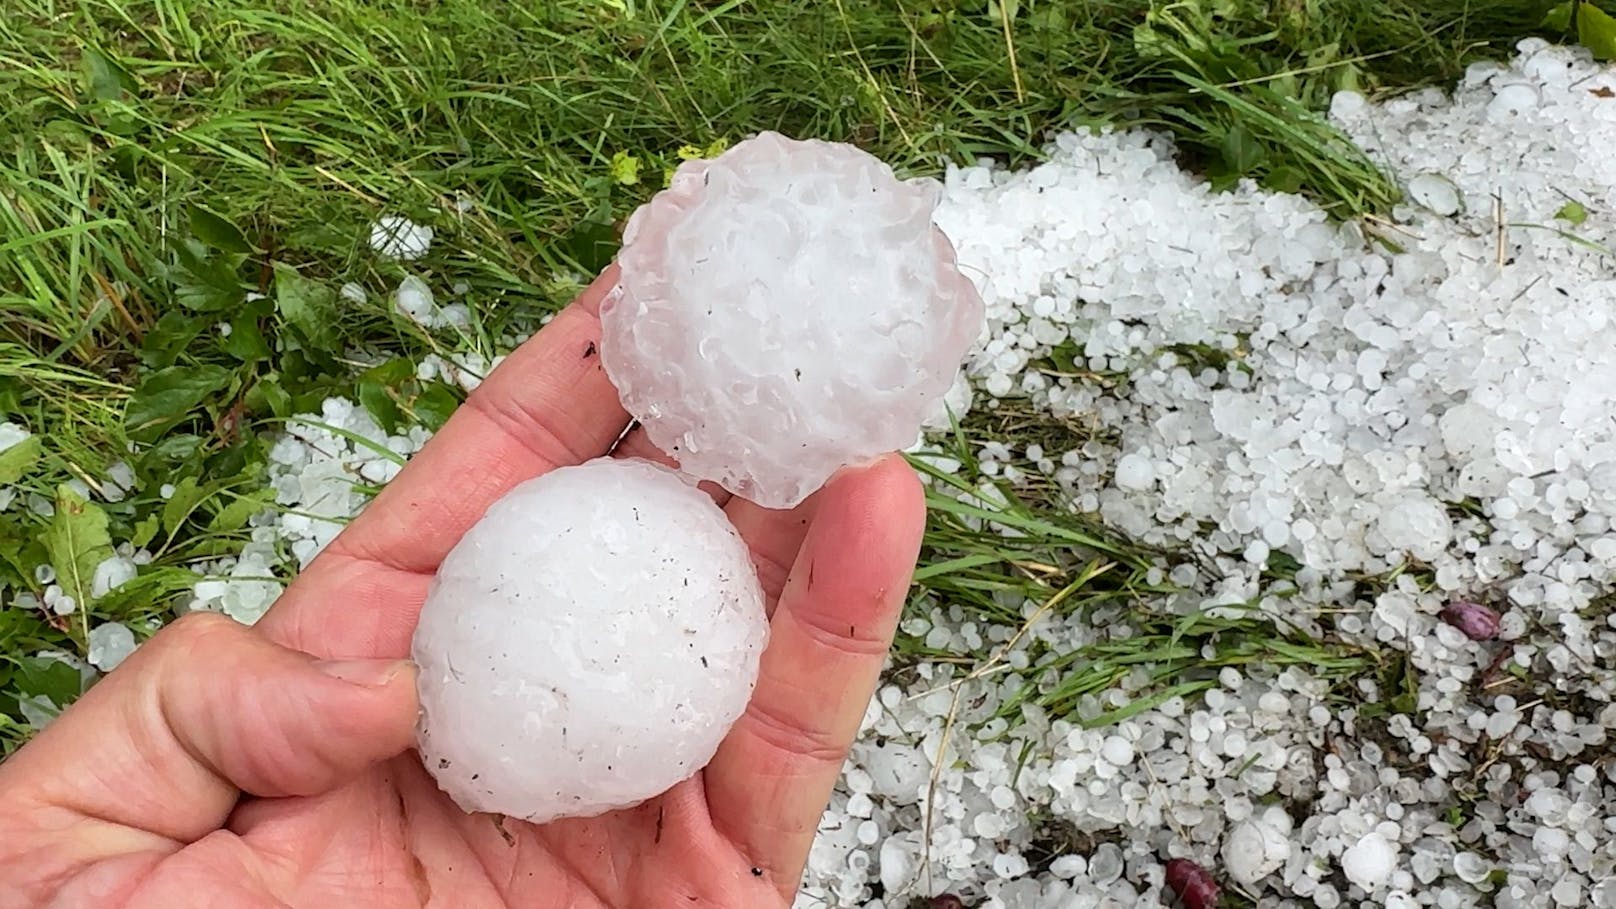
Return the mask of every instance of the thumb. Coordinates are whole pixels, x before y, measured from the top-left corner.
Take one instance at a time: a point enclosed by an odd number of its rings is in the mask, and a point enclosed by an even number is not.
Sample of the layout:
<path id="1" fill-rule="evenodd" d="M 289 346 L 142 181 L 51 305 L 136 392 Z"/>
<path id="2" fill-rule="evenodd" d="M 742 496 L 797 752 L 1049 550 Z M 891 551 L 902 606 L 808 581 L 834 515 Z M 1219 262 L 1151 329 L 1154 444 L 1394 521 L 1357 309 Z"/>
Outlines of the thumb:
<path id="1" fill-rule="evenodd" d="M 371 765 L 402 752 L 411 745 L 418 711 L 412 665 L 399 661 L 322 661 L 273 643 L 247 627 L 217 614 L 197 613 L 184 618 L 158 633 L 0 768 L 0 790 L 38 806 L 51 806 L 188 843 L 221 826 L 243 790 L 259 797 L 306 795 L 327 791 Z"/>

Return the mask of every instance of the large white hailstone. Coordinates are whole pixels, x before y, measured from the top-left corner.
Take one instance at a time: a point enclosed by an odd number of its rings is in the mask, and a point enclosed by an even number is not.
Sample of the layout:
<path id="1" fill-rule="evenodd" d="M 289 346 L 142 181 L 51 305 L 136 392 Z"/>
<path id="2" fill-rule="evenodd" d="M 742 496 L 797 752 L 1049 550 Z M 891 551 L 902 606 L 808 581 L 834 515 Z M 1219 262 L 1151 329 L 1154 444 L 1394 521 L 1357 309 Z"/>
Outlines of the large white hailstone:
<path id="1" fill-rule="evenodd" d="M 1382 512 L 1379 518 L 1379 527 L 1389 545 L 1396 551 L 1404 551 L 1423 561 L 1433 561 L 1451 542 L 1452 522 L 1442 503 L 1423 493 L 1410 493 L 1402 496 Z"/>
<path id="2" fill-rule="evenodd" d="M 1251 886 L 1283 866 L 1290 856 L 1290 842 L 1291 824 L 1281 808 L 1277 813 L 1271 809 L 1262 816 L 1249 818 L 1232 827 L 1225 838 L 1221 853 L 1226 871 L 1230 878 L 1240 884 Z"/>
<path id="3" fill-rule="evenodd" d="M 1369 893 L 1386 884 L 1396 869 L 1398 848 L 1377 832 L 1370 832 L 1341 855 L 1341 869 L 1347 879 Z"/>
<path id="4" fill-rule="evenodd" d="M 952 244 L 931 219 L 941 191 L 934 180 L 899 180 L 886 164 L 853 146 L 764 133 L 711 160 L 687 161 L 676 171 L 670 186 L 629 218 L 620 255 L 621 286 L 602 306 L 602 361 L 627 410 L 642 423 L 651 441 L 675 457 L 687 474 L 714 482 L 767 508 L 799 504 L 841 467 L 909 446 L 944 394 L 984 324 L 984 305 L 975 287 L 957 268 Z"/>
<path id="5" fill-rule="evenodd" d="M 105 672 L 110 672 L 134 651 L 136 643 L 133 633 L 127 626 L 117 622 L 106 622 L 89 631 L 87 660 L 90 664 Z"/>
<path id="6" fill-rule="evenodd" d="M 644 461 L 601 459 L 559 469 L 519 485 L 491 506 L 444 559 L 421 612 L 413 643 L 422 711 L 418 742 L 424 765 L 461 808 L 542 822 L 629 807 L 670 788 L 705 766 L 750 699 L 767 633 L 762 593 L 746 545 L 710 498 L 670 469 Z"/>

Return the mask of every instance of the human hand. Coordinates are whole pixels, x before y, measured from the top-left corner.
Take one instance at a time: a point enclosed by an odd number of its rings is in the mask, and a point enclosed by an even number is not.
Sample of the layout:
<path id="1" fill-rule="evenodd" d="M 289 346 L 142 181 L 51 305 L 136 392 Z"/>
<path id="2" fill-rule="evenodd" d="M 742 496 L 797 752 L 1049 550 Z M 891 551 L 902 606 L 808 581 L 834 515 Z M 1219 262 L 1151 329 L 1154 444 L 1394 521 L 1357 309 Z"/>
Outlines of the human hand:
<path id="1" fill-rule="evenodd" d="M 817 824 L 876 684 L 906 594 L 924 526 L 923 496 L 916 476 L 897 455 L 840 475 L 797 510 L 781 513 L 714 493 L 751 548 L 771 608 L 771 637 L 751 704 L 705 770 L 649 803 L 603 816 L 538 825 L 465 814 L 438 790 L 410 749 L 417 709 L 408 652 L 417 615 L 438 562 L 493 501 L 527 477 L 607 453 L 663 459 L 637 430 L 618 440 L 629 421 L 599 363 L 599 302 L 616 278 L 612 268 L 486 380 L 427 447 L 292 585 L 259 624 L 249 629 L 217 615 L 192 615 L 162 630 L 0 768 L 0 907 L 394 907 L 761 907 L 790 905 Z"/>

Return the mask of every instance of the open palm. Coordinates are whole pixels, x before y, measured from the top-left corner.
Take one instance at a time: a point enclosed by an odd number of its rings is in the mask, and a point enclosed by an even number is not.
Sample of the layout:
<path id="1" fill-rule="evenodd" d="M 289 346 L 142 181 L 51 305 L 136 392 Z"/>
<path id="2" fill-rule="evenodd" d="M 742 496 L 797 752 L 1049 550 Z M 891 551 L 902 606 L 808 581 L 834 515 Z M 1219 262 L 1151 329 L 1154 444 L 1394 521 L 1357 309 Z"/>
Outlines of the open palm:
<path id="1" fill-rule="evenodd" d="M 408 748 L 415 707 L 409 667 L 387 661 L 406 658 L 417 614 L 439 561 L 494 500 L 526 478 L 606 453 L 662 459 L 622 410 L 599 362 L 599 301 L 616 277 L 610 271 L 494 372 L 427 447 L 306 571 L 252 630 L 216 616 L 193 616 L 164 630 L 0 769 L 0 906 L 175 906 L 764 907 L 790 904 L 818 821 L 878 678 L 918 550 L 925 514 L 918 480 L 897 456 L 842 475 L 794 512 L 771 511 L 713 492 L 751 548 L 772 612 L 771 639 L 750 706 L 705 771 L 645 805 L 596 818 L 537 825 L 462 812 L 439 791 Z M 310 665 L 324 666 L 330 680 L 309 683 Z"/>

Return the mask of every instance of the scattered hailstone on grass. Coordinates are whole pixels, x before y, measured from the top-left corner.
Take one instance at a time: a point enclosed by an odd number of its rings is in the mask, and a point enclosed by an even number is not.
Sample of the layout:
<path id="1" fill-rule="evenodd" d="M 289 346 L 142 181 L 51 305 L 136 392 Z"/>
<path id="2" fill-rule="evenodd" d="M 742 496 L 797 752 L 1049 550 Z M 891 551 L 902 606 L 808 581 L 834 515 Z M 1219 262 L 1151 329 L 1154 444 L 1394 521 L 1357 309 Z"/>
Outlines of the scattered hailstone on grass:
<path id="1" fill-rule="evenodd" d="M 189 610 L 194 611 L 205 610 L 222 612 L 239 622 L 250 625 L 256 623 L 280 595 L 283 589 L 274 572 L 278 557 L 274 547 L 267 543 L 256 540 L 246 545 L 239 558 L 222 560 L 215 566 L 196 566 L 210 576 L 194 585 Z"/>
<path id="2" fill-rule="evenodd" d="M 138 568 L 132 557 L 116 554 L 98 564 L 93 573 L 91 591 L 93 596 L 98 598 L 135 578 Z"/>
<path id="3" fill-rule="evenodd" d="M 909 446 L 955 380 L 961 362 L 983 327 L 983 305 L 975 287 L 957 268 L 952 244 L 931 219 L 940 191 L 935 181 L 899 180 L 885 163 L 853 146 L 763 133 L 710 160 L 685 161 L 668 187 L 632 215 L 625 230 L 619 289 L 602 305 L 602 361 L 630 413 L 642 422 L 651 441 L 678 459 L 683 470 L 769 508 L 799 504 L 841 467 Z"/>
<path id="4" fill-rule="evenodd" d="M 31 431 L 18 424 L 10 421 L 0 422 L 0 453 L 27 439 L 31 436 Z"/>
<path id="5" fill-rule="evenodd" d="M 424 281 L 412 275 L 402 281 L 395 296 L 396 309 L 402 314 L 426 328 L 431 329 L 450 327 L 462 329 L 470 326 L 469 308 L 464 304 L 438 305 L 431 289 Z"/>
<path id="6" fill-rule="evenodd" d="M 430 248 L 434 233 L 431 227 L 417 224 L 402 216 L 396 215 L 384 215 L 371 227 L 370 244 L 373 250 L 388 258 L 399 260 L 415 260 L 424 255 Z"/>
<path id="7" fill-rule="evenodd" d="M 496 812 L 538 823 L 569 816 L 590 816 L 639 803 L 688 778 L 707 763 L 751 696 L 767 632 L 762 594 L 745 544 L 711 499 L 672 470 L 643 460 L 602 459 L 553 471 L 519 485 L 495 504 L 445 558 L 422 610 L 413 645 L 421 696 L 420 754 L 439 784 L 464 810 Z"/>
<path id="8" fill-rule="evenodd" d="M 106 622 L 92 629 L 89 634 L 88 660 L 90 664 L 105 672 L 110 672 L 115 668 L 135 649 L 136 643 L 132 631 L 120 622 Z"/>

